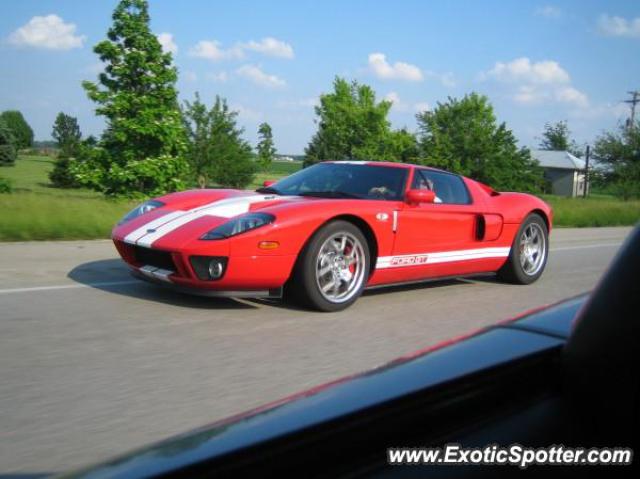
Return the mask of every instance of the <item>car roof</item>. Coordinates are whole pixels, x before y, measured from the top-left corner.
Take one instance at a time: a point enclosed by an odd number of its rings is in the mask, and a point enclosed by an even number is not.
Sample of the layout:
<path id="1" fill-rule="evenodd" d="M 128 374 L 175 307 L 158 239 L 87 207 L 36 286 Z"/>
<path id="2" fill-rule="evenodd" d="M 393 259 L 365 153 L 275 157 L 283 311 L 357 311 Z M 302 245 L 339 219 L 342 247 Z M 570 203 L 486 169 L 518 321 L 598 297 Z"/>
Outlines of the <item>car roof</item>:
<path id="1" fill-rule="evenodd" d="M 377 161 L 355 160 L 331 160 L 332 161 L 326 161 L 326 163 L 357 164 L 363 165 L 382 166 L 400 168 L 408 169 L 413 167 L 418 168 L 430 169 L 430 170 L 447 172 L 444 170 L 424 165 L 420 165 L 408 163 L 396 162 Z"/>

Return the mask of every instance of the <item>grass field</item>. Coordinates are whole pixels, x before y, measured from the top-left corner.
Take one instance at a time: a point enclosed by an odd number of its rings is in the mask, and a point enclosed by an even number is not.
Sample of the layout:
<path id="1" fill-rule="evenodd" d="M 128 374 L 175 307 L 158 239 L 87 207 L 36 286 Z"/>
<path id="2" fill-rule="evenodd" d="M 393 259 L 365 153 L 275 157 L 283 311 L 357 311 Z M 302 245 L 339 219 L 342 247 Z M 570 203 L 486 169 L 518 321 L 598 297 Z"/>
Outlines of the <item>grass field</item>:
<path id="1" fill-rule="evenodd" d="M 543 199 L 551 205 L 554 211 L 554 220 L 555 226 L 574 227 L 587 227 L 620 226 L 632 225 L 640 221 L 640 200 L 622 201 L 614 197 L 605 195 L 593 195 L 587 198 L 570 198 L 548 195 L 544 195 Z"/>
<path id="2" fill-rule="evenodd" d="M 134 201 L 105 199 L 100 193 L 82 189 L 61 189 L 50 187 L 47 174 L 53 167 L 53 161 L 50 157 L 32 156 L 21 156 L 14 167 L 4 167 L 0 169 L 0 176 L 11 179 L 14 190 L 12 194 L 0 194 L 0 241 L 40 240 L 51 239 L 84 239 L 107 238 L 112 227 L 124 213 L 133 207 Z M 640 200 L 624 202 L 606 195 L 594 195 L 586 200 L 581 198 L 566 198 L 548 195 L 543 197 L 554 208 L 555 226 L 573 226 L 578 227 L 632 225 L 640 220 Z M 274 162 L 267 172 L 258 173 L 249 188 L 253 189 L 262 185 L 265 180 L 274 180 L 300 170 L 300 162 Z"/>

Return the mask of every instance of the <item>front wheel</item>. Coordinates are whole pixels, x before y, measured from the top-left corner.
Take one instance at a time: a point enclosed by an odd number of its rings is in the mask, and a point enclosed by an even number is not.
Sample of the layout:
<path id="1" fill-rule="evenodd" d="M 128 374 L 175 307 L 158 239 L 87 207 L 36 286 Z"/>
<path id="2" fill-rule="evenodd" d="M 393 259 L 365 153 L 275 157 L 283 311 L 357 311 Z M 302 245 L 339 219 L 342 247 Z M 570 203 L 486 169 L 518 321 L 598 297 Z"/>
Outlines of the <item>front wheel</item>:
<path id="1" fill-rule="evenodd" d="M 515 284 L 530 284 L 537 280 L 542 274 L 546 265 L 548 254 L 548 230 L 545 222 L 538 214 L 532 213 L 525 219 L 520 227 L 512 245 L 508 259 L 504 266 L 498 271 L 498 276 L 502 279 Z"/>
<path id="2" fill-rule="evenodd" d="M 312 238 L 301 254 L 290 282 L 296 299 L 315 309 L 328 312 L 340 311 L 351 305 L 361 295 L 369 275 L 370 263 L 370 255 L 367 241 L 359 228 L 347 221 L 334 221 L 321 228 Z"/>

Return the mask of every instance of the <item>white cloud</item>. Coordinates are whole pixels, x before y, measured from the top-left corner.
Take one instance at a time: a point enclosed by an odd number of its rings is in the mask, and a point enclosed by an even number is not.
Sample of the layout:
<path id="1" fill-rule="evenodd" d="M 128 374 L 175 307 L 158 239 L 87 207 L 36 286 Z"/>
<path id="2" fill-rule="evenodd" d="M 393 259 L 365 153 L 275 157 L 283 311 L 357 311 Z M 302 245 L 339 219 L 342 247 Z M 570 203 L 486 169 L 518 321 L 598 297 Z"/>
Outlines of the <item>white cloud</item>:
<path id="1" fill-rule="evenodd" d="M 384 100 L 391 102 L 391 109 L 398 112 L 404 112 L 408 110 L 409 106 L 401 100 L 399 95 L 396 91 L 391 91 L 385 95 Z"/>
<path id="2" fill-rule="evenodd" d="M 248 42 L 239 44 L 239 47 L 244 50 L 250 50 L 269 56 L 291 59 L 295 56 L 291 45 L 283 41 L 270 37 L 266 37 L 258 42 L 252 40 Z"/>
<path id="3" fill-rule="evenodd" d="M 28 23 L 11 33 L 9 37 L 9 43 L 19 46 L 25 46 L 58 50 L 67 50 L 81 47 L 86 38 L 84 35 L 76 35 L 76 25 L 72 23 L 65 23 L 62 18 L 55 14 L 51 14 L 46 16 L 35 16 L 30 19 Z"/>
<path id="4" fill-rule="evenodd" d="M 197 75 L 194 71 L 188 70 L 184 72 L 183 77 L 186 81 L 191 82 L 195 82 L 198 80 L 198 76 Z"/>
<path id="5" fill-rule="evenodd" d="M 542 16 L 548 18 L 557 18 L 561 17 L 562 13 L 561 9 L 555 6 L 551 5 L 546 5 L 537 8 L 533 13 L 537 16 Z"/>
<path id="6" fill-rule="evenodd" d="M 199 42 L 189 50 L 189 55 L 200 58 L 216 61 L 231 59 L 240 59 L 244 57 L 242 49 L 237 47 L 237 46 L 226 49 L 221 48 L 221 43 L 217 41 L 212 41 L 204 40 Z"/>
<path id="7" fill-rule="evenodd" d="M 226 71 L 222 71 L 220 72 L 212 72 L 207 74 L 206 77 L 208 80 L 219 83 L 223 83 L 227 81 L 229 79 L 229 75 Z"/>
<path id="8" fill-rule="evenodd" d="M 517 104 L 528 105 L 538 104 L 544 102 L 555 102 L 567 104 L 579 108 L 586 108 L 590 105 L 587 95 L 572 86 L 569 73 L 561 67 L 558 62 L 549 60 L 533 62 L 528 57 L 521 57 L 509 62 L 496 62 L 492 69 L 479 75 L 481 80 L 492 79 L 501 83 L 514 84 L 514 90 L 509 94 Z"/>
<path id="9" fill-rule="evenodd" d="M 431 109 L 430 105 L 426 102 L 416 102 L 413 107 L 414 111 L 418 112 L 422 112 L 431 110 Z"/>
<path id="10" fill-rule="evenodd" d="M 499 81 L 510 82 L 519 82 L 524 81 L 534 83 L 570 83 L 570 75 L 555 61 L 546 60 L 532 63 L 530 59 L 526 57 L 521 57 L 507 63 L 500 62 L 496 62 L 493 68 L 484 74 L 485 77 L 490 77 Z"/>
<path id="11" fill-rule="evenodd" d="M 603 14 L 600 17 L 598 21 L 598 30 L 603 34 L 607 36 L 616 36 L 623 37 L 640 38 L 640 16 L 633 19 L 627 19 L 622 17 Z"/>
<path id="12" fill-rule="evenodd" d="M 264 117 L 263 113 L 252 109 L 241 104 L 234 104 L 230 106 L 230 109 L 237 112 L 240 118 L 246 121 L 253 122 L 257 122 L 261 121 Z"/>
<path id="13" fill-rule="evenodd" d="M 572 87 L 564 87 L 555 91 L 555 98 L 556 100 L 564 103 L 571 104 L 580 108 L 586 108 L 589 104 L 587 96 L 583 93 L 576 89 Z"/>
<path id="14" fill-rule="evenodd" d="M 236 72 L 238 75 L 247 79 L 258 85 L 273 88 L 283 87 L 287 84 L 284 80 L 274 75 L 263 72 L 258 66 L 246 64 L 237 69 Z"/>
<path id="15" fill-rule="evenodd" d="M 161 45 L 164 52 L 167 53 L 171 53 L 175 56 L 178 51 L 178 47 L 174 40 L 173 34 L 164 32 L 157 36 L 158 40 Z"/>
<path id="16" fill-rule="evenodd" d="M 258 53 L 267 56 L 291 59 L 295 56 L 291 45 L 283 41 L 270 37 L 266 37 L 259 41 L 238 42 L 228 48 L 223 48 L 222 43 L 216 40 L 204 40 L 200 41 L 189 50 L 189 55 L 214 61 L 229 60 L 237 60 L 245 58 L 247 51 Z"/>
<path id="17" fill-rule="evenodd" d="M 387 62 L 385 54 L 381 53 L 371 53 L 368 57 L 368 61 L 369 67 L 376 77 L 383 79 L 394 79 L 410 81 L 422 81 L 424 77 L 422 71 L 417 66 L 402 62 L 397 62 L 392 65 Z"/>

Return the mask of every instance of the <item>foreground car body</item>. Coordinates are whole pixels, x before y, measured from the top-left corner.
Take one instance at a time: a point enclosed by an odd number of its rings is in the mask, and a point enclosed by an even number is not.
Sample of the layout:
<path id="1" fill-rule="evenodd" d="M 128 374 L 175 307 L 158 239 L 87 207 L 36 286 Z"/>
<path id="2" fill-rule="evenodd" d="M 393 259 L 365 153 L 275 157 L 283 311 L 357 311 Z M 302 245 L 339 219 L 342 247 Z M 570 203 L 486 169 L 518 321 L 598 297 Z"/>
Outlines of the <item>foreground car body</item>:
<path id="1" fill-rule="evenodd" d="M 416 466 L 392 466 L 387 463 L 387 448 L 438 446 L 449 443 L 481 447 L 491 444 L 507 445 L 517 443 L 535 448 L 557 444 L 571 446 L 640 447 L 637 344 L 640 334 L 637 316 L 640 300 L 637 276 L 640 271 L 640 228 L 636 228 L 593 293 L 540 309 L 455 340 L 405 356 L 377 369 L 323 385 L 70 475 L 89 478 L 188 477 L 391 477 L 510 477 L 517 470 L 515 466 L 478 467 Z M 606 466 L 605 471 L 593 466 L 562 468 L 551 466 L 555 475 L 590 477 L 624 477 L 637 473 L 637 459 L 633 466 Z M 541 465 L 530 470 L 537 478 Z"/>
<path id="2" fill-rule="evenodd" d="M 548 205 L 534 196 L 517 193 L 499 193 L 473 180 L 433 169 L 397 163 L 327 162 L 301 171 L 255 193 L 236 190 L 193 190 L 167 195 L 147 203 L 131 213 L 113 231 L 113 240 L 123 259 L 143 278 L 199 294 L 237 296 L 281 296 L 284 287 L 313 307 L 328 311 L 342 309 L 356 300 L 363 288 L 435 278 L 501 271 L 506 279 L 521 283 L 533 282 L 542 274 L 548 253 L 547 238 L 553 216 Z"/>

